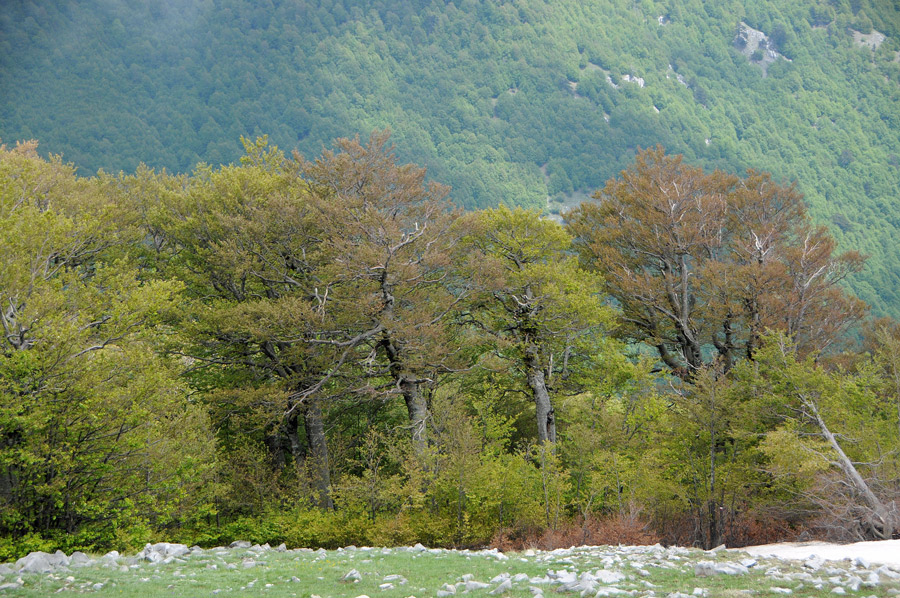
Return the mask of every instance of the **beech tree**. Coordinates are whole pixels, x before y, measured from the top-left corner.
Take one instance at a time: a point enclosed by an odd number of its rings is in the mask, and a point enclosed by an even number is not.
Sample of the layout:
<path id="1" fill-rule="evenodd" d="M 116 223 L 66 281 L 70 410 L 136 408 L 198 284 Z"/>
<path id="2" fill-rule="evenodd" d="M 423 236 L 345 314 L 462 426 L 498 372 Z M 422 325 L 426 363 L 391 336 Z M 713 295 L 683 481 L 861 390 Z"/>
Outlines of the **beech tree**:
<path id="1" fill-rule="evenodd" d="M 900 508 L 896 500 L 898 484 L 896 447 L 900 436 L 897 429 L 895 403 L 879 399 L 875 391 L 879 386 L 880 378 L 864 368 L 855 374 L 838 371 L 829 372 L 811 359 L 799 360 L 786 335 L 778 334 L 766 339 L 752 368 L 746 367 L 739 377 L 756 412 L 777 420 L 776 425 L 766 436 L 762 446 L 771 459 L 771 469 L 775 474 L 792 476 L 802 492 L 801 497 L 810 500 L 820 508 L 826 532 L 840 539 L 868 540 L 892 538 L 900 526 Z"/>
<path id="2" fill-rule="evenodd" d="M 667 156 L 660 147 L 639 152 L 633 165 L 595 194 L 596 203 L 584 203 L 566 216 L 584 266 L 602 274 L 606 290 L 622 308 L 622 335 L 629 340 L 647 343 L 656 349 L 664 365 L 683 378 L 690 379 L 712 357 L 722 361 L 726 373 L 740 357 L 751 356 L 766 328 L 783 331 L 793 339 L 801 354 L 829 349 L 866 312 L 863 302 L 851 296 L 840 286 L 847 276 L 861 269 L 864 258 L 854 251 L 836 255 L 834 241 L 825 228 L 812 225 L 801 197 L 794 187 L 776 184 L 767 174 L 750 171 L 744 179 L 718 171 L 710 173 L 683 163 L 681 156 Z"/>
<path id="3" fill-rule="evenodd" d="M 38 158 L 35 142 L 9 149 L 0 145 L 0 317 L 3 329 L 0 352 L 0 532 L 20 538 L 29 533 L 71 534 L 85 544 L 110 542 L 121 520 L 133 517 L 160 523 L 177 514 L 182 504 L 209 498 L 202 489 L 214 447 L 204 411 L 187 400 L 187 390 L 178 380 L 172 362 L 157 355 L 155 341 L 162 329 L 163 315 L 173 309 L 180 284 L 169 281 L 143 282 L 125 250 L 137 237 L 113 202 L 115 181 L 107 178 L 81 179 L 57 158 L 46 161 Z"/>
<path id="4" fill-rule="evenodd" d="M 337 315 L 343 331 L 327 343 L 357 342 L 358 381 L 353 385 L 357 394 L 381 397 L 402 396 L 406 404 L 412 441 L 420 454 L 425 445 L 425 429 L 428 418 L 427 391 L 435 382 L 438 374 L 460 367 L 447 316 L 466 292 L 462 285 L 454 284 L 450 258 L 457 234 L 449 228 L 457 215 L 446 199 L 449 187 L 425 180 L 425 169 L 410 165 L 396 165 L 388 131 L 374 132 L 364 147 L 357 138 L 336 140 L 335 151 L 327 150 L 313 162 L 294 156 L 310 194 L 320 246 L 329 261 L 317 272 L 322 309 Z"/>
<path id="5" fill-rule="evenodd" d="M 554 390 L 579 388 L 604 342 L 604 335 L 614 319 L 614 311 L 602 303 L 600 279 L 596 275 L 582 270 L 570 250 L 571 238 L 557 222 L 542 219 L 537 212 L 500 207 L 467 215 L 460 223 L 468 229 L 462 245 L 469 258 L 466 268 L 474 290 L 464 319 L 492 341 L 495 352 L 507 360 L 524 379 L 535 406 L 538 442 L 557 442 L 557 421 L 553 399 Z"/>
<path id="6" fill-rule="evenodd" d="M 185 282 L 189 317 L 182 320 L 183 346 L 175 348 L 194 362 L 195 380 L 210 396 L 221 434 L 228 434 L 236 413 L 245 413 L 248 429 L 231 431 L 236 434 L 262 431 L 276 469 L 293 462 L 302 480 L 309 480 L 308 497 L 313 504 L 332 508 L 330 459 L 322 407 L 357 341 L 329 336 L 334 327 L 322 305 L 326 294 L 315 273 L 322 263 L 307 190 L 297 182 L 296 171 L 277 148 L 268 148 L 266 140 L 244 141 L 247 153 L 241 164 L 214 169 L 201 165 L 189 180 L 160 179 L 153 184 L 154 173 L 145 172 L 134 181 L 145 201 L 161 202 L 162 209 L 146 209 L 148 237 L 159 241 L 170 254 L 162 263 L 167 275 L 176 276 Z"/>

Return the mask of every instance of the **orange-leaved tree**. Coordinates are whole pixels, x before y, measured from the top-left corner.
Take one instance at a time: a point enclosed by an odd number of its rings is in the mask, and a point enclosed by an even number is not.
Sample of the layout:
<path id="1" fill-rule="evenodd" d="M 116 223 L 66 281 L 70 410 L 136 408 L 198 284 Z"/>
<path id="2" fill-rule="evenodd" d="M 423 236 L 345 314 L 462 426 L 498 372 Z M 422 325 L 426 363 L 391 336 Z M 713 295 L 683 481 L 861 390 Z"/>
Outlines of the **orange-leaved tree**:
<path id="1" fill-rule="evenodd" d="M 824 227 L 815 227 L 795 186 L 775 183 L 768 174 L 751 171 L 743 179 L 717 170 L 709 174 L 658 148 L 639 151 L 635 163 L 594 195 L 597 203 L 584 203 L 566 216 L 584 266 L 602 273 L 606 289 L 622 309 L 622 334 L 626 339 L 654 346 L 667 368 L 687 380 L 711 360 L 720 360 L 727 372 L 738 358 L 751 356 L 766 329 L 782 331 L 792 339 L 801 354 L 825 350 L 834 344 L 866 312 L 864 303 L 846 292 L 840 283 L 863 266 L 864 258 L 857 252 L 836 253 L 836 243 Z"/>

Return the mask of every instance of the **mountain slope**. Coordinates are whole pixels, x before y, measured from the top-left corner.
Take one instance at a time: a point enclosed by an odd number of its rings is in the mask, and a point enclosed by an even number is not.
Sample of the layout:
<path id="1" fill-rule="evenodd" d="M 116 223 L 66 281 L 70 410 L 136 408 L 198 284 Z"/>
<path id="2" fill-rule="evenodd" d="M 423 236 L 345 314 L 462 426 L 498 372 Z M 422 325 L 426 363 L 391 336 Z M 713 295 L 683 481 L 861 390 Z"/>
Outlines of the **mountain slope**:
<path id="1" fill-rule="evenodd" d="M 629 163 L 637 147 L 659 143 L 701 165 L 739 172 L 748 167 L 772 171 L 780 180 L 797 180 L 818 220 L 831 226 L 843 246 L 871 254 L 868 270 L 852 282 L 857 293 L 883 313 L 900 314 L 900 251 L 898 247 L 900 168 L 900 12 L 882 1 L 749 1 L 701 2 L 519 0 L 512 2 L 438 1 L 290 1 L 206 0 L 194 3 L 106 0 L 95 4 L 10 2 L 0 8 L 0 139 L 39 138 L 44 151 L 61 153 L 84 171 L 134 169 L 139 162 L 176 171 L 188 171 L 197 161 L 229 162 L 241 155 L 239 136 L 268 134 L 276 145 L 315 156 L 333 138 L 390 126 L 401 158 L 428 166 L 431 177 L 454 186 L 453 199 L 470 208 L 503 202 L 557 210 L 594 190 Z M 750 52 L 741 23 L 768 37 Z"/>

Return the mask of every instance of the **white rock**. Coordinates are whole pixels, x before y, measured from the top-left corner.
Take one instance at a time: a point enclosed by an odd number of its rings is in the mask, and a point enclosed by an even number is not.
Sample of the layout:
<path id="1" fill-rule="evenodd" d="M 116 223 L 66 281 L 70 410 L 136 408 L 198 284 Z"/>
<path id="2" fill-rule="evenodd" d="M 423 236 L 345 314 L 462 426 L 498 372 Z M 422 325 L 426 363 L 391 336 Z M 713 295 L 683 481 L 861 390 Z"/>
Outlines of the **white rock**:
<path id="1" fill-rule="evenodd" d="M 824 562 L 822 558 L 816 555 L 813 555 L 803 563 L 803 566 L 810 569 L 816 571 L 821 568 Z"/>
<path id="2" fill-rule="evenodd" d="M 379 589 L 383 591 L 388 590 L 394 589 L 394 587 L 395 587 L 393 583 L 383 583 L 379 585 Z"/>
<path id="3" fill-rule="evenodd" d="M 52 572 L 53 568 L 48 557 L 51 556 L 44 552 L 39 551 L 30 553 L 16 561 L 15 568 L 24 573 L 47 573 Z"/>
<path id="4" fill-rule="evenodd" d="M 748 573 L 748 569 L 742 565 L 735 563 L 719 563 L 708 561 L 701 561 L 695 565 L 694 569 L 695 575 L 701 577 L 719 575 L 740 575 Z"/>
<path id="5" fill-rule="evenodd" d="M 622 573 L 618 571 L 598 570 L 594 574 L 594 578 L 598 581 L 605 584 L 612 584 L 617 583 L 626 579 L 626 576 Z"/>
<path id="6" fill-rule="evenodd" d="M 343 577 L 341 577 L 340 581 L 349 582 L 357 582 L 361 580 L 361 576 L 360 572 L 355 569 L 351 569 L 350 571 L 346 573 Z"/>
<path id="7" fill-rule="evenodd" d="M 770 587 L 770 592 L 777 594 L 792 594 L 793 590 L 789 588 L 778 587 L 772 586 L 774 587 Z"/>
<path id="8" fill-rule="evenodd" d="M 476 590 L 483 589 L 490 587 L 489 584 L 484 583 L 473 580 L 470 580 L 465 582 L 466 591 L 472 591 Z"/>
<path id="9" fill-rule="evenodd" d="M 837 586 L 833 588 L 832 587 L 831 593 L 835 594 L 842 595 L 846 594 L 846 590 L 842 587 L 841 586 Z"/>
<path id="10" fill-rule="evenodd" d="M 512 589 L 512 583 L 510 579 L 506 578 L 493 590 L 488 593 L 494 595 L 502 594 Z"/>

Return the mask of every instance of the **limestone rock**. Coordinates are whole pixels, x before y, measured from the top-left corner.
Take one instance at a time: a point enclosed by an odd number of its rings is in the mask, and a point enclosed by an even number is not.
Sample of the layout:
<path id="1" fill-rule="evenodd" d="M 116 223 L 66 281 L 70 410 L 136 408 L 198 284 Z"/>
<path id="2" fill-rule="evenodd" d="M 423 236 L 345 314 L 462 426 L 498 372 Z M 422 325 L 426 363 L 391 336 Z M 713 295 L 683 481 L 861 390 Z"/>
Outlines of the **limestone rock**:
<path id="1" fill-rule="evenodd" d="M 52 571 L 53 567 L 49 559 L 50 555 L 41 551 L 30 553 L 16 562 L 16 568 L 23 573 L 48 573 Z"/>
<path id="2" fill-rule="evenodd" d="M 720 575 L 740 575 L 748 573 L 748 569 L 742 565 L 735 563 L 720 563 L 709 561 L 701 561 L 694 566 L 695 576 L 702 577 Z"/>

